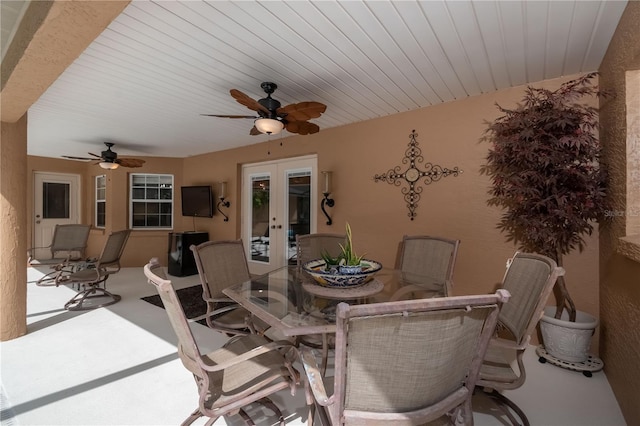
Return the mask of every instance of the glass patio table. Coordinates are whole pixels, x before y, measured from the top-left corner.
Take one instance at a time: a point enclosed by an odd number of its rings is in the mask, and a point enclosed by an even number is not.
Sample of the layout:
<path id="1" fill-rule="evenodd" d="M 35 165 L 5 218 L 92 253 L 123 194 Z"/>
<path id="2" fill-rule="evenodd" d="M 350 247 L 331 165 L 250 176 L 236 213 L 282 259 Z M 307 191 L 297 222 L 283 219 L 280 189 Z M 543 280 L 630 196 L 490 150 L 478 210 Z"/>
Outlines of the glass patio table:
<path id="1" fill-rule="evenodd" d="M 294 266 L 286 266 L 223 290 L 223 293 L 245 308 L 252 314 L 280 332 L 287 337 L 319 334 L 336 333 L 335 310 L 338 303 L 343 302 L 355 304 L 376 303 L 399 300 L 439 297 L 444 295 L 444 282 L 429 277 L 403 273 L 398 270 L 384 268 L 375 275 L 372 280 L 360 286 L 347 288 L 326 287 L 318 284 L 307 274 Z"/>

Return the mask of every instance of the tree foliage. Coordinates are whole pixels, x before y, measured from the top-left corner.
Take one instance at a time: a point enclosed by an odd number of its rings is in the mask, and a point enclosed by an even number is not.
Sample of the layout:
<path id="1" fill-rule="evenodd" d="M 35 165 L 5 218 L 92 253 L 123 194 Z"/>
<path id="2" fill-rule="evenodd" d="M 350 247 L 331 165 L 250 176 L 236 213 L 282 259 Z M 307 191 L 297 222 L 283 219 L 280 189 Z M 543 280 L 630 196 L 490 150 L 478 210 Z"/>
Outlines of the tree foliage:
<path id="1" fill-rule="evenodd" d="M 501 207 L 505 210 L 498 225 L 509 241 L 517 243 L 522 250 L 544 254 L 554 259 L 561 267 L 562 256 L 576 249 L 584 250 L 584 236 L 592 234 L 595 221 L 602 218 L 607 207 L 606 189 L 607 179 L 600 162 L 601 148 L 597 135 L 598 108 L 579 102 L 582 98 L 600 95 L 593 81 L 597 74 L 591 73 L 565 83 L 555 91 L 527 86 L 523 101 L 512 110 L 496 105 L 503 115 L 488 125 L 482 140 L 492 144 L 480 172 L 491 178 L 489 205 Z M 575 307 L 562 278 L 557 282 L 560 289 L 557 317 L 561 314 L 562 308 L 567 307 L 571 318 L 575 319 Z"/>

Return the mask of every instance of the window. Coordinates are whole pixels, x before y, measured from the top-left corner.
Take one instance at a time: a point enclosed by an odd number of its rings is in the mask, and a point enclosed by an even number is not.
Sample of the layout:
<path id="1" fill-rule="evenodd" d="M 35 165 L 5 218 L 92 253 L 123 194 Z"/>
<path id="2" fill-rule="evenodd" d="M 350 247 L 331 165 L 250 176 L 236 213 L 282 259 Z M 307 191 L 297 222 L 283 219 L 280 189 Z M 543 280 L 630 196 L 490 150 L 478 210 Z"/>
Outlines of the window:
<path id="1" fill-rule="evenodd" d="M 172 229 L 173 205 L 173 175 L 153 174 L 136 174 L 134 173 L 130 175 L 130 227 L 133 229 Z"/>
<path id="2" fill-rule="evenodd" d="M 95 227 L 100 228 L 104 228 L 106 221 L 106 175 L 100 175 L 95 177 Z"/>

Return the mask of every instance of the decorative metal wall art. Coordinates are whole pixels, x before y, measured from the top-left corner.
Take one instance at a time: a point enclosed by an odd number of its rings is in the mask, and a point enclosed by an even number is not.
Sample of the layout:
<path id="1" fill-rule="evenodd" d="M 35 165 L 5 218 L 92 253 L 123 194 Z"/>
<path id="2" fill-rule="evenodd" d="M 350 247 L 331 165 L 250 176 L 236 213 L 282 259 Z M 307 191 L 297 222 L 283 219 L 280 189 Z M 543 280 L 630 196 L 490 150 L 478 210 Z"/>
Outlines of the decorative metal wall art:
<path id="1" fill-rule="evenodd" d="M 376 174 L 374 177 L 374 182 L 383 181 L 395 186 L 401 186 L 404 181 L 408 182 L 408 187 L 402 187 L 401 191 L 407 204 L 409 211 L 408 215 L 410 220 L 414 220 L 423 189 L 422 187 L 417 185 L 421 179 L 424 179 L 424 184 L 428 185 L 450 175 L 457 176 L 463 172 L 457 166 L 452 169 L 445 168 L 428 162 L 424 164 L 424 170 L 420 170 L 419 166 L 424 160 L 419 144 L 415 138 L 419 135 L 413 129 L 409 136 L 410 142 L 401 163 L 408 165 L 407 169 L 401 173 L 402 166 L 397 166 L 382 174 Z"/>

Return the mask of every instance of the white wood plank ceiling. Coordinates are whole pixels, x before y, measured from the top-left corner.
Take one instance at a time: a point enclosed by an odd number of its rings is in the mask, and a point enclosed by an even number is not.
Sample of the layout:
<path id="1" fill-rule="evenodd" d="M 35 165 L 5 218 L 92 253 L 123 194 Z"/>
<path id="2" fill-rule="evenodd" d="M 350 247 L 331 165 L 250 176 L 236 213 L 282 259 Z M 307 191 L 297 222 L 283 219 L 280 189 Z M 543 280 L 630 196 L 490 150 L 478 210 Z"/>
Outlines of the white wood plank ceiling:
<path id="1" fill-rule="evenodd" d="M 119 154 L 183 157 L 266 141 L 268 135 L 248 136 L 253 121 L 203 117 L 201 113 L 250 115 L 254 113 L 231 98 L 228 89 L 235 88 L 255 99 L 265 97 L 259 83 L 271 80 L 279 85 L 273 97 L 285 104 L 311 100 L 327 104 L 326 112 L 314 122 L 325 129 L 570 74 L 597 70 L 627 1 L 268 1 L 133 1 L 29 110 L 28 154 L 41 156 L 80 155 L 103 150 L 102 141 L 113 141 Z M 292 135 L 285 131 L 272 140 Z"/>

